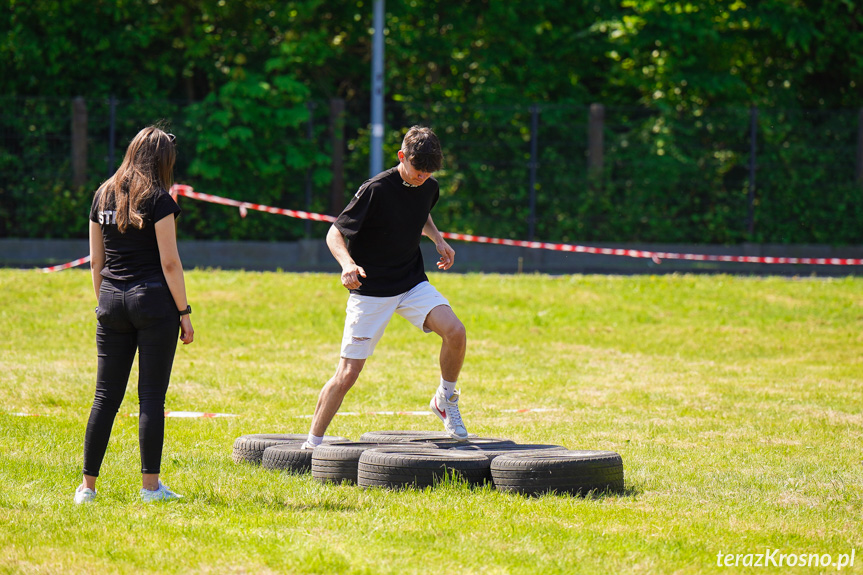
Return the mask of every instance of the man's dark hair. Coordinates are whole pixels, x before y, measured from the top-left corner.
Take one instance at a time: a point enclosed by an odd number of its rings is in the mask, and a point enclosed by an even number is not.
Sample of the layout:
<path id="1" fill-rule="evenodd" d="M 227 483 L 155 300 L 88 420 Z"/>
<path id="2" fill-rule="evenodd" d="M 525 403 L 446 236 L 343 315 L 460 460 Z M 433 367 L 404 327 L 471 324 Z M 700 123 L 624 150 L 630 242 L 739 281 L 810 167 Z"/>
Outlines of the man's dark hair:
<path id="1" fill-rule="evenodd" d="M 443 159 L 439 139 L 429 127 L 413 126 L 408 131 L 404 138 L 401 149 L 405 156 L 414 168 L 418 171 L 432 173 L 437 171 L 441 168 Z"/>

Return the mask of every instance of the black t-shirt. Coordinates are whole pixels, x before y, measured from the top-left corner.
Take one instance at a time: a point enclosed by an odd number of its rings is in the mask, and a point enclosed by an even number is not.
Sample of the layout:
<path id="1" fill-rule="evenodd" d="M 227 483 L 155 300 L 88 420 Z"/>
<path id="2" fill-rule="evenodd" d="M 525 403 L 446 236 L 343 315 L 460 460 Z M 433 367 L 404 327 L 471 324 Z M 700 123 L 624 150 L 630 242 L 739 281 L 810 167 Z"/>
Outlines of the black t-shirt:
<path id="1" fill-rule="evenodd" d="M 419 247 L 423 229 L 432 208 L 439 200 L 439 186 L 437 181 L 430 177 L 420 186 L 405 186 L 396 166 L 379 174 L 364 183 L 334 224 L 347 240 L 348 251 L 353 259 L 366 272 L 367 278 L 360 277 L 361 287 L 350 292 L 362 295 L 385 297 L 394 296 L 408 291 L 423 281 L 427 281 L 421 252 Z"/>
<path id="2" fill-rule="evenodd" d="M 125 281 L 141 280 L 163 276 L 161 262 L 155 230 L 155 223 L 166 217 L 181 213 L 180 208 L 167 191 L 160 189 L 142 202 L 139 209 L 144 221 L 143 229 L 139 229 L 129 223 L 124 234 L 120 232 L 116 224 L 113 203 L 100 212 L 99 206 L 101 193 L 96 193 L 90 210 L 90 220 L 101 225 L 105 250 L 106 263 L 100 274 L 106 278 Z"/>

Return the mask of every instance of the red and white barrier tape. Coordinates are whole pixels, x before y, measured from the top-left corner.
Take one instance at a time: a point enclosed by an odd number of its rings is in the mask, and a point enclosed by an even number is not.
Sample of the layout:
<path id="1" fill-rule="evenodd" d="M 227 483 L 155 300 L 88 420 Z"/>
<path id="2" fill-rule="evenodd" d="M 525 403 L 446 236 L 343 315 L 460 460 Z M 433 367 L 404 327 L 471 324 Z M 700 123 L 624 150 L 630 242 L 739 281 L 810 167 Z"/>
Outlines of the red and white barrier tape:
<path id="1" fill-rule="evenodd" d="M 231 206 L 238 207 L 242 217 L 246 217 L 248 208 L 249 209 L 301 219 L 330 222 L 334 222 L 336 218 L 332 216 L 302 211 L 292 210 L 272 207 L 264 205 L 246 202 L 241 202 L 236 200 L 197 192 L 194 192 L 191 186 L 180 184 L 175 184 L 172 189 L 172 193 L 207 202 Z"/>
<path id="2" fill-rule="evenodd" d="M 843 266 L 863 265 L 863 259 L 855 258 L 808 258 L 757 256 L 743 256 L 658 252 L 617 248 L 605 248 L 568 244 L 529 241 L 495 238 L 456 233 L 442 232 L 443 238 L 462 241 L 567 252 L 649 259 L 658 264 L 663 260 L 678 260 L 747 263 L 778 264 L 835 265 Z M 328 222 L 336 221 L 333 216 L 302 211 L 279 208 L 195 192 L 191 186 L 175 183 L 170 192 L 175 198 L 179 195 L 207 202 L 237 207 L 242 217 L 246 216 L 249 209 L 301 219 Z M 65 264 L 43 268 L 42 272 L 53 272 L 81 265 L 91 260 L 88 256 Z"/>
<path id="3" fill-rule="evenodd" d="M 659 264 L 663 259 L 749 263 L 782 264 L 848 265 L 863 265 L 863 259 L 841 258 L 801 258 L 783 257 L 715 255 L 647 251 L 616 248 L 604 248 L 567 244 L 560 244 L 503 239 L 443 232 L 443 236 L 448 239 L 540 249 L 568 252 L 618 256 L 625 256 L 635 258 L 648 258 Z"/>
<path id="4" fill-rule="evenodd" d="M 90 261 L 90 255 L 80 258 L 76 260 L 64 264 L 47 267 L 41 269 L 42 272 L 47 273 L 54 272 L 82 265 Z"/>
<path id="5" fill-rule="evenodd" d="M 784 264 L 847 265 L 863 265 L 863 259 L 839 258 L 794 258 L 786 257 L 717 255 L 659 252 L 614 248 L 601 248 L 578 245 L 504 239 L 456 233 L 442 232 L 443 238 L 463 241 L 577 253 L 618 256 L 625 256 L 635 258 L 649 258 L 659 264 L 663 259 L 749 263 Z M 244 218 L 248 209 L 252 209 L 302 219 L 331 222 L 336 221 L 333 216 L 285 209 L 256 204 L 195 192 L 190 186 L 177 184 L 172 191 L 176 190 L 177 194 L 204 201 L 237 207 Z"/>

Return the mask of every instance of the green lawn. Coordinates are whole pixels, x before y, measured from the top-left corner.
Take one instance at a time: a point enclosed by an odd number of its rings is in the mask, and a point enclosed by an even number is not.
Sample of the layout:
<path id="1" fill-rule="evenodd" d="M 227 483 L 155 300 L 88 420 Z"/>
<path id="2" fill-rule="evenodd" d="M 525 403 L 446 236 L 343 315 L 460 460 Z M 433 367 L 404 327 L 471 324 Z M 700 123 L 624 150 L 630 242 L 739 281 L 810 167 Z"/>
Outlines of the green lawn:
<path id="1" fill-rule="evenodd" d="M 196 271 L 186 273 L 196 335 L 195 344 L 178 348 L 167 409 L 235 414 L 233 418 L 167 419 L 163 480 L 186 498 L 174 504 L 143 505 L 137 498 L 140 485 L 137 425 L 136 372 L 115 426 L 93 506 L 73 506 L 72 494 L 79 481 L 84 430 L 92 397 L 95 372 L 95 299 L 86 269 L 49 274 L 0 269 L 0 573 L 686 573 L 751 571 L 743 567 L 718 567 L 718 554 L 825 554 L 836 560 L 855 549 L 855 564 L 843 572 L 863 572 L 863 389 L 863 281 L 706 276 L 566 277 L 432 274 L 432 281 L 448 298 L 468 329 L 468 356 L 460 379 L 462 412 L 469 430 L 480 435 L 619 452 L 624 460 L 627 491 L 620 495 L 523 497 L 448 482 L 433 489 L 396 492 L 319 484 L 312 479 L 231 463 L 233 439 L 247 433 L 306 433 L 317 394 L 337 363 L 346 294 L 335 275 Z M 365 412 L 424 410 L 437 382 L 438 340 L 395 318 L 342 411 Z M 328 432 L 356 439 L 366 430 L 439 428 L 432 416 L 338 415 Z M 835 572 L 837 567 L 797 567 L 796 572 Z M 549 411 L 513 413 L 521 408 L 545 408 Z M 788 571 L 777 566 L 755 572 Z"/>

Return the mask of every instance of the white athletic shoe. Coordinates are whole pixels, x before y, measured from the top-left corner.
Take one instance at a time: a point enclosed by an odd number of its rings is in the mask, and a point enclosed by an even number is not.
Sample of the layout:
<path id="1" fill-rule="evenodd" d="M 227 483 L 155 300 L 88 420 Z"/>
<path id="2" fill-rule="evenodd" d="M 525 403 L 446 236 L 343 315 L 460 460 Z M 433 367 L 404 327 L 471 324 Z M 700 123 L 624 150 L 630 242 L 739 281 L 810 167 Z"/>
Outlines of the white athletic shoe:
<path id="1" fill-rule="evenodd" d="M 95 491 L 80 485 L 76 490 L 74 497 L 74 504 L 80 504 L 89 503 L 94 501 L 96 497 L 96 493 Z"/>
<path id="2" fill-rule="evenodd" d="M 304 441 L 301 446 L 300 448 L 303 450 L 314 450 L 315 448 L 316 447 L 307 441 Z"/>
<path id="3" fill-rule="evenodd" d="M 154 491 L 142 488 L 140 491 L 140 495 L 143 502 L 172 501 L 183 497 L 182 496 L 173 492 L 164 484 L 159 479 L 158 484 L 158 489 Z"/>
<path id="4" fill-rule="evenodd" d="M 440 418 L 444 425 L 446 432 L 452 437 L 459 440 L 466 440 L 468 437 L 468 433 L 462 421 L 458 405 L 459 396 L 459 392 L 457 389 L 448 399 L 440 391 L 436 392 L 430 402 L 430 408 L 432 412 Z"/>

